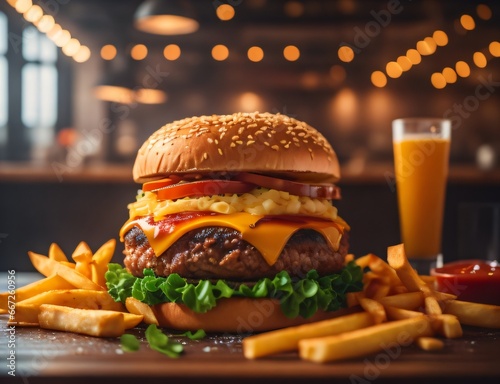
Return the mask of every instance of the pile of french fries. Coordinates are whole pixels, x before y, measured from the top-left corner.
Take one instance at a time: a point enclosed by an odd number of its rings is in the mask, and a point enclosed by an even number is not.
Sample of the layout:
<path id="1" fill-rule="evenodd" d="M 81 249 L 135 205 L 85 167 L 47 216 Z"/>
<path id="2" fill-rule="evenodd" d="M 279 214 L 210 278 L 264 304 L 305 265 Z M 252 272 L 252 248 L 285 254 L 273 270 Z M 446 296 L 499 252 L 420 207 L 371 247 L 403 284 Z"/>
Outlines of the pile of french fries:
<path id="1" fill-rule="evenodd" d="M 58 245 L 54 243 L 49 248 L 48 256 L 29 252 L 29 256 L 33 265 L 45 278 L 15 290 L 15 296 L 8 292 L 0 293 L 0 313 L 9 313 L 8 324 L 18 326 L 38 326 L 42 328 L 71 332 L 100 337 L 114 337 L 122 335 L 125 331 L 138 325 L 143 319 L 142 315 L 128 313 L 122 304 L 114 301 L 112 297 L 108 294 L 105 282 L 105 274 L 115 249 L 116 242 L 112 239 L 100 247 L 94 254 L 85 242 L 80 242 L 72 254 L 72 261 L 69 260 Z"/>
<path id="2" fill-rule="evenodd" d="M 456 296 L 436 291 L 433 287 L 434 280 L 428 276 L 419 276 L 411 266 L 405 254 L 403 243 L 388 248 L 387 263 L 372 253 L 354 260 L 361 267 L 370 269 L 364 276 L 364 291 L 348 294 L 348 305 L 354 313 L 311 324 L 287 328 L 247 337 L 243 341 L 243 350 L 245 358 L 254 359 L 282 352 L 297 350 L 302 359 L 320 363 L 364 356 L 383 350 L 384 346 L 392 345 L 405 346 L 415 343 L 424 350 L 438 350 L 444 347 L 443 338 L 457 338 L 463 336 L 462 325 L 467 325 L 488 328 L 500 328 L 500 306 L 473 303 L 456 300 Z"/>

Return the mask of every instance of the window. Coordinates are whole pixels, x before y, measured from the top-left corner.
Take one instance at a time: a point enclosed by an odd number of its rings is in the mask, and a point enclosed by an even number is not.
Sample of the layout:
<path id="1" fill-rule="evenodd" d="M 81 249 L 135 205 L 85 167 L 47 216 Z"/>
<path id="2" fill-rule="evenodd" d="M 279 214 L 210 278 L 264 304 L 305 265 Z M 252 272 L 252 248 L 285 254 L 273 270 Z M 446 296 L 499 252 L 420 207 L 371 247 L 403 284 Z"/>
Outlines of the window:
<path id="1" fill-rule="evenodd" d="M 7 18 L 4 13 L 0 12 L 0 147 L 5 145 L 7 141 L 8 104 L 8 63 L 6 55 L 7 51 L 8 41 L 7 42 L 8 37 Z"/>
<path id="2" fill-rule="evenodd" d="M 58 76 L 56 64 L 57 60 L 57 47 L 43 34 L 39 33 L 37 29 L 33 27 L 24 28 L 23 35 L 23 40 L 22 53 L 25 63 L 22 69 L 22 86 L 21 115 L 23 125 L 28 128 L 30 141 L 38 146 L 48 146 L 53 140 L 57 118 L 57 104 Z"/>

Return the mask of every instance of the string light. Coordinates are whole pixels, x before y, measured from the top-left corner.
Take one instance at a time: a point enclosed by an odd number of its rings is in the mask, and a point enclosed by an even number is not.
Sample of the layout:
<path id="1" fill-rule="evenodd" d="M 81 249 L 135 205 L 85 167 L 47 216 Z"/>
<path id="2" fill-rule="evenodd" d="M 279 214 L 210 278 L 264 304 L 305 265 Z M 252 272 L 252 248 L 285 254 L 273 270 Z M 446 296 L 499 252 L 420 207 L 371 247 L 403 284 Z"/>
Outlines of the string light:
<path id="1" fill-rule="evenodd" d="M 496 41 L 494 41 L 490 43 L 488 48 L 490 53 L 493 57 L 500 57 L 500 42 Z"/>
<path id="2" fill-rule="evenodd" d="M 137 44 L 132 47 L 130 54 L 133 59 L 139 61 L 144 59 L 147 57 L 148 51 L 147 47 L 143 44 Z"/>
<path id="3" fill-rule="evenodd" d="M 107 61 L 112 60 L 116 57 L 117 53 L 117 50 L 115 46 L 110 44 L 109 44 L 102 46 L 100 53 L 102 59 L 107 60 Z"/>
<path id="4" fill-rule="evenodd" d="M 442 72 L 443 76 L 448 84 L 452 84 L 456 82 L 457 80 L 457 74 L 453 68 L 449 67 L 445 67 Z"/>
<path id="5" fill-rule="evenodd" d="M 445 78 L 442 73 L 436 72 L 437 73 L 433 73 L 431 77 L 431 82 L 434 87 L 438 89 L 442 89 L 445 88 L 447 83 Z"/>
<path id="6" fill-rule="evenodd" d="M 460 23 L 463 28 L 468 31 L 470 31 L 474 29 L 475 28 L 475 24 L 474 19 L 469 15 L 465 14 L 460 17 Z"/>
<path id="7" fill-rule="evenodd" d="M 410 59 L 406 56 L 399 56 L 397 60 L 397 64 L 401 67 L 402 71 L 405 72 L 411 69 L 412 65 L 412 63 Z"/>
<path id="8" fill-rule="evenodd" d="M 43 11 L 41 7 L 37 5 L 32 5 L 23 15 L 26 21 L 33 23 L 36 27 L 37 22 L 40 20 L 43 15 Z"/>
<path id="9" fill-rule="evenodd" d="M 214 60 L 219 61 L 223 61 L 227 59 L 229 55 L 229 51 L 227 47 L 225 45 L 219 44 L 215 45 L 212 49 L 212 56 Z"/>
<path id="10" fill-rule="evenodd" d="M 468 64 L 466 62 L 462 61 L 458 61 L 455 66 L 455 69 L 458 75 L 459 76 L 463 78 L 468 77 L 470 74 L 470 68 Z"/>
<path id="11" fill-rule="evenodd" d="M 387 78 L 385 74 L 383 72 L 379 71 L 374 71 L 371 75 L 371 81 L 373 85 L 379 88 L 382 88 L 386 86 L 387 82 Z"/>
<path id="12" fill-rule="evenodd" d="M 473 55 L 473 61 L 476 66 L 480 68 L 482 68 L 486 67 L 487 63 L 487 60 L 485 55 L 481 52 L 475 52 Z"/>
<path id="13" fill-rule="evenodd" d="M 283 54 L 286 60 L 291 61 L 295 61 L 299 59 L 300 55 L 300 51 L 297 47 L 293 45 L 288 45 L 290 46 L 286 46 L 283 51 Z"/>
<path id="14" fill-rule="evenodd" d="M 419 52 L 415 49 L 409 49 L 406 54 L 412 65 L 416 65 L 420 63 L 421 61 L 421 56 Z"/>
<path id="15" fill-rule="evenodd" d="M 78 63 L 83 63 L 87 61 L 88 61 L 91 56 L 91 52 L 89 48 L 87 46 L 83 45 L 81 45 L 79 49 L 75 55 L 73 55 L 73 59 Z"/>
<path id="16" fill-rule="evenodd" d="M 254 47 L 249 48 L 247 52 L 248 59 L 253 62 L 259 62 L 264 58 L 264 54 L 263 49 L 257 46 L 252 46 Z"/>
<path id="17" fill-rule="evenodd" d="M 338 56 L 340 60 L 347 63 L 347 62 L 351 62 L 354 58 L 354 52 L 352 48 L 348 46 L 340 46 L 338 50 Z"/>
<path id="18" fill-rule="evenodd" d="M 62 52 L 67 56 L 71 57 L 77 53 L 81 45 L 79 41 L 75 38 L 71 38 L 62 48 Z"/>
<path id="19" fill-rule="evenodd" d="M 476 8 L 476 12 L 479 18 L 480 18 L 483 20 L 490 20 L 492 16 L 492 12 L 489 6 L 484 4 L 478 4 Z"/>
<path id="20" fill-rule="evenodd" d="M 394 78 L 399 78 L 402 74 L 403 70 L 399 64 L 397 62 L 391 61 L 386 66 L 386 72 L 389 77 Z"/>
<path id="21" fill-rule="evenodd" d="M 37 27 L 39 31 L 43 33 L 47 33 L 54 27 L 55 23 L 55 22 L 54 18 L 50 15 L 46 15 L 42 16 L 38 23 Z"/>
<path id="22" fill-rule="evenodd" d="M 229 4 L 222 4 L 217 7 L 216 12 L 217 17 L 222 21 L 228 21 L 232 19 L 235 15 L 235 9 Z"/>
<path id="23" fill-rule="evenodd" d="M 445 46 L 447 45 L 449 40 L 447 35 L 444 31 L 440 30 L 436 30 L 433 34 L 432 38 L 438 46 Z"/>
<path id="24" fill-rule="evenodd" d="M 32 7 L 32 1 L 30 0 L 17 0 L 19 1 L 15 2 L 15 10 L 19 13 L 25 14 L 24 13 L 29 10 L 28 9 Z"/>
<path id="25" fill-rule="evenodd" d="M 164 57 L 168 60 L 173 61 L 177 60 L 180 56 L 181 54 L 181 50 L 179 46 L 175 44 L 168 44 L 164 49 L 163 53 Z"/>

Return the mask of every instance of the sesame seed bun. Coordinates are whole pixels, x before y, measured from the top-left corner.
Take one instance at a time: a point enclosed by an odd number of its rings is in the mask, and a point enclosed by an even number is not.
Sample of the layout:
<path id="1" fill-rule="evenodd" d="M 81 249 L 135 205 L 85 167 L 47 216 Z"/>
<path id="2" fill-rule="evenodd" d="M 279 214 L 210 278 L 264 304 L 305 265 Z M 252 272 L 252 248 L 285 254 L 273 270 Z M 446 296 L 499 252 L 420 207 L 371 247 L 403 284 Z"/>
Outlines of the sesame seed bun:
<path id="1" fill-rule="evenodd" d="M 230 115 L 219 115 L 192 117 L 167 124 L 152 134 L 139 150 L 133 169 L 134 180 L 139 183 L 174 174 L 222 172 L 252 172 L 279 176 L 301 181 L 330 182 L 338 180 L 340 176 L 338 159 L 332 148 L 321 133 L 307 124 L 285 115 L 254 112 L 256 113 L 238 113 Z"/>

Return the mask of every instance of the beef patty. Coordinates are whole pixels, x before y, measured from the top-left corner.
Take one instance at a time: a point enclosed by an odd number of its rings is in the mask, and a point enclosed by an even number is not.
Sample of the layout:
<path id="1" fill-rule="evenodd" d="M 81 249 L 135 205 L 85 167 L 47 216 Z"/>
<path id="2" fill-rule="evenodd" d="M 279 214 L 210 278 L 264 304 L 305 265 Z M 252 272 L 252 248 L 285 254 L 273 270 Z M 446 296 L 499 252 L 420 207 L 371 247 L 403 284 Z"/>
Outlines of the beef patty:
<path id="1" fill-rule="evenodd" d="M 146 236 L 139 227 L 134 227 L 124 235 L 125 255 L 124 264 L 133 275 L 143 277 L 143 268 L 151 268 L 157 276 L 167 276 L 172 273 L 176 273 L 185 278 L 199 279 L 225 279 L 235 281 L 252 281 L 265 277 L 272 277 L 281 270 L 285 270 L 292 276 L 303 277 L 309 270 L 314 269 L 321 275 L 326 275 L 339 271 L 343 266 L 345 256 L 348 250 L 348 231 L 342 237 L 338 252 L 331 249 L 322 235 L 312 229 L 303 229 L 296 232 L 289 240 L 285 246 L 275 264 L 270 266 L 255 247 L 242 239 L 239 231 L 224 227 L 206 227 L 190 231 L 184 235 L 162 254 L 157 257 L 150 245 Z"/>

